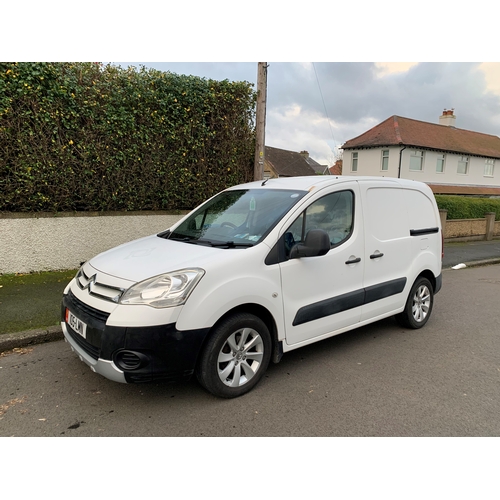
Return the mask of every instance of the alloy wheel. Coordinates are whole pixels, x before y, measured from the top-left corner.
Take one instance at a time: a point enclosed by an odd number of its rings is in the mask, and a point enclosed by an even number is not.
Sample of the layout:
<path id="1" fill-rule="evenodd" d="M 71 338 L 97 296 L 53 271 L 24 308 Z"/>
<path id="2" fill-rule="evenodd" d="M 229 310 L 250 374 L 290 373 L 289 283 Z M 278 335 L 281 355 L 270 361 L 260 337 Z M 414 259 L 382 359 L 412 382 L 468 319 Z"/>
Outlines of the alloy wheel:
<path id="1" fill-rule="evenodd" d="M 230 387 L 239 387 L 244 385 L 252 379 L 259 369 L 264 355 L 264 343 L 262 338 L 258 332 L 251 328 L 241 328 L 230 335 L 223 345 L 219 353 L 217 361 L 217 369 L 220 380 L 226 385 Z"/>

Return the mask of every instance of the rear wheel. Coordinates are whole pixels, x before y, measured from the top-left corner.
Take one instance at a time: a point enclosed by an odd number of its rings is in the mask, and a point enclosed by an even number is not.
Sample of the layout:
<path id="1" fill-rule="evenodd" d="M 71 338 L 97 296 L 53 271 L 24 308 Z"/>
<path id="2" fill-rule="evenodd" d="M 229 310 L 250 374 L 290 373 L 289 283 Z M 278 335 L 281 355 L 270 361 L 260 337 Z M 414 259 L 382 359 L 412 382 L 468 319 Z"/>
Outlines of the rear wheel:
<path id="1" fill-rule="evenodd" d="M 424 326 L 428 320 L 432 311 L 434 298 L 433 288 L 429 280 L 424 277 L 420 277 L 415 282 L 410 292 L 404 309 L 402 313 L 396 315 L 396 319 L 402 326 L 413 329 L 418 329 Z"/>
<path id="2" fill-rule="evenodd" d="M 197 370 L 197 377 L 202 386 L 217 397 L 232 398 L 240 396 L 248 392 L 257 384 L 264 374 L 268 366 L 271 356 L 272 343 L 268 328 L 260 318 L 248 313 L 237 313 L 225 319 L 215 328 L 204 349 Z"/>

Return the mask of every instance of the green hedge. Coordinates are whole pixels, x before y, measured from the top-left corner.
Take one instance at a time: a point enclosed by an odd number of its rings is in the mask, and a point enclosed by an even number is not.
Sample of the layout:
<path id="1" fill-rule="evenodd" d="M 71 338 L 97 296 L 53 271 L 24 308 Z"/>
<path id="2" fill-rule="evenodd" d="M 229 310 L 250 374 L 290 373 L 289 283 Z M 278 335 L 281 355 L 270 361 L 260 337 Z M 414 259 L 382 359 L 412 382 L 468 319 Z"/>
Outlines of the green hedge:
<path id="1" fill-rule="evenodd" d="M 484 218 L 487 212 L 495 212 L 496 214 L 495 220 L 500 220 L 500 199 L 484 198 L 473 198 L 460 196 L 442 195 L 435 195 L 436 201 L 439 208 L 448 210 L 447 219 L 465 219 Z"/>
<path id="2" fill-rule="evenodd" d="M 221 189 L 253 178 L 255 93 L 250 82 L 217 81 L 143 68 L 123 68 L 95 63 L 0 63 L 0 211 L 56 211 L 190 209 Z"/>

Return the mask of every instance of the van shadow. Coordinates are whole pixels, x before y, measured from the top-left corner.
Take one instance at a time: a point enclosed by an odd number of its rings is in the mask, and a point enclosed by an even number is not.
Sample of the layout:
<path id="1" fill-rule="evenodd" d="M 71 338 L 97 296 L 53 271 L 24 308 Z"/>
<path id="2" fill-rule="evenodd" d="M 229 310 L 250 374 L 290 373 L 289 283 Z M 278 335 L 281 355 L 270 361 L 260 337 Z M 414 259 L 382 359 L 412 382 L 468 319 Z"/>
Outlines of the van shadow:
<path id="1" fill-rule="evenodd" d="M 270 363 L 266 375 L 267 379 L 286 377 L 287 373 L 300 363 L 302 369 L 315 368 L 320 363 L 337 359 L 340 361 L 353 354 L 359 349 L 364 349 L 368 343 L 389 338 L 404 331 L 393 318 L 387 318 L 378 322 L 337 335 L 285 353 L 281 360 L 278 364 Z M 189 400 L 202 402 L 227 401 L 231 400 L 222 400 L 208 393 L 197 381 L 194 374 L 189 381 L 181 382 L 175 382 L 161 381 L 137 384 L 122 384 L 110 381 L 90 371 L 87 367 L 73 359 L 68 359 L 66 368 L 70 376 L 69 381 L 78 379 L 80 390 L 84 386 L 91 392 L 105 392 L 114 402 L 127 401 L 127 405 L 146 400 L 172 401 Z"/>

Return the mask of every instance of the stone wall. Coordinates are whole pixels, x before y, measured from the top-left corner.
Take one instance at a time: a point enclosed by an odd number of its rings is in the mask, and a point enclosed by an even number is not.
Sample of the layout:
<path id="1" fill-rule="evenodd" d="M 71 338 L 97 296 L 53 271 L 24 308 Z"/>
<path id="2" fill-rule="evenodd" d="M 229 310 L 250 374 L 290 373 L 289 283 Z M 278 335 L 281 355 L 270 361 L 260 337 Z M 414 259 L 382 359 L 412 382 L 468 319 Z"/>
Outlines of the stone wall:
<path id="1" fill-rule="evenodd" d="M 494 221 L 495 213 L 487 214 L 486 218 L 478 219 L 468 219 L 446 220 L 446 210 L 440 210 L 442 227 L 445 241 L 463 241 L 486 240 L 490 240 L 494 238 L 500 238 L 500 221 Z"/>
<path id="2" fill-rule="evenodd" d="M 164 212 L 99 213 L 44 214 L 0 214 L 0 274 L 23 273 L 54 270 L 75 269 L 83 262 L 104 251 L 123 243 L 167 229 L 185 214 Z M 464 241 L 500 238 L 500 221 L 495 222 L 492 213 L 484 219 L 456 220 L 446 220 L 446 211 L 440 211 L 445 241 Z"/>
<path id="3" fill-rule="evenodd" d="M 165 212 L 135 212 L 127 213 L 117 212 L 111 213 L 42 214 L 0 214 L 0 274 L 21 273 L 79 268 L 81 262 L 85 261 L 97 254 L 123 243 L 167 229 L 184 215 Z"/>

